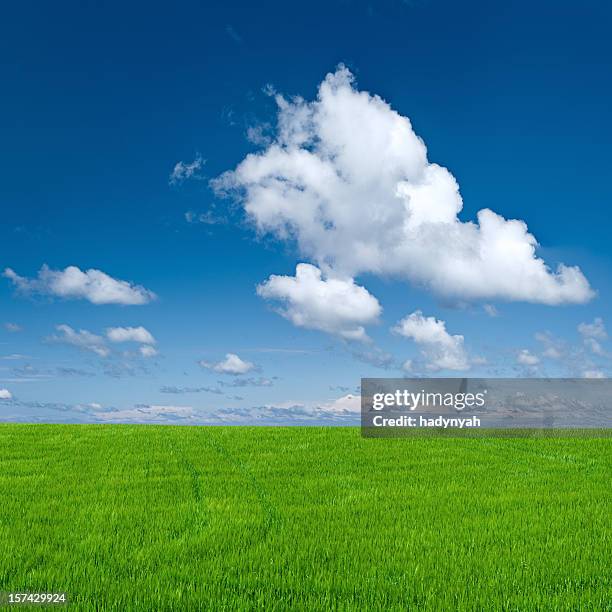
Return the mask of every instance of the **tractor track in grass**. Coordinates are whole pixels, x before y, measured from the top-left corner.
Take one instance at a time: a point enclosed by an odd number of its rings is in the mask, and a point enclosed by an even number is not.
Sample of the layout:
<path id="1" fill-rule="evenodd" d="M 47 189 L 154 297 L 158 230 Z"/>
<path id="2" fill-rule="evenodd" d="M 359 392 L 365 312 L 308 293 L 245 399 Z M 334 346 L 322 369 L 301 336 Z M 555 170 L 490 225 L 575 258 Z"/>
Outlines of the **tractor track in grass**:
<path id="1" fill-rule="evenodd" d="M 272 503 L 266 489 L 253 474 L 243 461 L 234 456 L 224 445 L 208 436 L 204 436 L 202 440 L 241 475 L 242 479 L 250 486 L 255 493 L 261 507 L 263 516 L 262 538 L 267 538 L 273 526 L 280 526 L 281 520 L 277 509 Z M 202 486 L 201 482 L 202 474 L 182 451 L 177 448 L 173 441 L 169 439 L 171 453 L 176 456 L 177 463 L 190 475 L 192 491 L 199 513 L 206 499 L 202 491 Z M 207 525 L 208 520 L 200 520 L 201 526 Z"/>
<path id="2" fill-rule="evenodd" d="M 205 526 L 209 523 L 208 516 L 209 512 L 206 503 L 205 497 L 202 493 L 201 477 L 202 475 L 190 460 L 186 456 L 183 451 L 179 450 L 172 439 L 168 438 L 170 449 L 170 454 L 174 456 L 178 466 L 189 474 L 192 493 L 195 501 L 195 516 L 199 529 Z"/>
<path id="3" fill-rule="evenodd" d="M 277 508 L 272 503 L 269 495 L 266 489 L 258 480 L 244 463 L 236 457 L 222 444 L 218 441 L 207 437 L 205 442 L 230 464 L 234 466 L 242 476 L 250 485 L 254 491 L 258 499 L 264 514 L 263 537 L 265 539 L 274 525 L 278 527 L 282 524 Z"/>

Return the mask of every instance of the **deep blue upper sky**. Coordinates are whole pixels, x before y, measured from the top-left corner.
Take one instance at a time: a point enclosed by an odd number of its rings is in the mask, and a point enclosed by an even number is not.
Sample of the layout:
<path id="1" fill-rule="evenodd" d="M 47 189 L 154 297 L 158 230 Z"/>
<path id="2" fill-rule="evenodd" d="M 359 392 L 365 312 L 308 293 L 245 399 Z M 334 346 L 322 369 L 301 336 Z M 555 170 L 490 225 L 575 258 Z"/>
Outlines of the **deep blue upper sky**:
<path id="1" fill-rule="evenodd" d="M 17 333 L 0 330 L 0 355 L 20 354 L 24 358 L 0 361 L 0 385 L 20 401 L 2 408 L 5 418 L 57 418 L 32 403 L 98 404 L 124 409 L 135 404 L 176 404 L 207 408 L 324 401 L 343 395 L 329 387 L 355 388 L 361 375 L 388 374 L 352 357 L 353 349 L 322 332 L 295 328 L 255 294 L 255 286 L 272 274 L 294 274 L 297 250 L 272 238 L 258 239 L 236 210 L 227 213 L 229 223 L 211 225 L 186 222 L 185 212 L 225 211 L 230 203 L 216 199 L 206 180 L 234 167 L 255 147 L 245 136 L 248 127 L 275 120 L 275 102 L 262 91 L 268 83 L 282 93 L 313 99 L 319 82 L 342 61 L 354 73 L 359 88 L 379 95 L 410 120 L 427 145 L 430 159 L 448 168 L 459 181 L 465 205 L 461 219 L 472 220 L 478 210 L 488 207 L 507 218 L 523 218 L 542 246 L 540 253 L 552 266 L 560 261 L 579 266 L 599 295 L 589 304 L 557 307 L 523 304 L 497 304 L 501 317 L 486 317 L 477 305 L 459 309 L 407 284 L 369 276 L 360 279 L 385 307 L 382 325 L 369 331 L 379 347 L 402 360 L 419 352 L 408 340 L 390 336 L 387 329 L 415 308 L 446 321 L 448 332 L 465 335 L 466 346 L 512 374 L 518 350 L 540 351 L 533 334 L 546 329 L 573 346 L 583 342 L 576 325 L 608 315 L 612 297 L 609 275 L 612 253 L 610 238 L 612 107 L 612 4 L 605 2 L 464 2 L 415 0 L 410 2 L 196 3 L 27 2 L 5 5 L 0 23 L 1 94 L 0 99 L 0 268 L 10 267 L 23 276 L 34 277 L 41 266 L 94 268 L 152 289 L 160 298 L 147 306 L 98 306 L 82 301 L 17 296 L 7 278 L 0 283 L 0 323 L 17 322 L 24 330 Z M 43 341 L 60 323 L 101 335 L 108 326 L 145 326 L 158 340 L 159 358 L 134 375 L 108 376 L 96 355 Z M 236 389 L 243 400 L 202 393 L 178 397 L 160 393 L 161 386 L 213 387 L 220 376 L 196 365 L 199 359 L 217 361 L 230 351 L 260 366 L 256 376 L 275 377 L 273 386 Z M 206 160 L 200 179 L 169 186 L 168 177 L 178 160 L 190 162 L 199 155 Z M 56 376 L 59 362 L 91 372 L 94 376 Z M 597 370 L 607 374 L 607 355 L 592 355 Z M 261 348 L 301 349 L 309 353 L 261 352 Z M 552 364 L 544 372 L 565 373 Z"/>

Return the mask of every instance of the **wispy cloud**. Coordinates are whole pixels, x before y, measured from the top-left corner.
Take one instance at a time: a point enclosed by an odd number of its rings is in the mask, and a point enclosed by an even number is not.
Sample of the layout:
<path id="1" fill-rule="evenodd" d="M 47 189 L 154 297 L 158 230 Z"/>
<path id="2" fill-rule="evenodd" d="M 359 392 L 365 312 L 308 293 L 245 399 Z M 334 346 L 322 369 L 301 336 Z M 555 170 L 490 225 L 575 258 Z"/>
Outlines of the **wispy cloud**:
<path id="1" fill-rule="evenodd" d="M 227 34 L 234 42 L 238 44 L 242 44 L 243 40 L 242 38 L 237 32 L 233 26 L 228 24 L 225 29 L 225 30 Z"/>
<path id="2" fill-rule="evenodd" d="M 110 355 L 110 351 L 105 342 L 103 337 L 82 329 L 77 331 L 65 324 L 56 326 L 57 334 L 45 338 L 47 342 L 57 344 L 63 344 L 70 345 L 83 350 L 92 352 L 101 357 L 105 358 Z"/>
<path id="3" fill-rule="evenodd" d="M 228 218 L 222 215 L 217 214 L 214 210 L 214 206 L 210 208 L 212 209 L 202 213 L 198 213 L 193 211 L 187 211 L 184 215 L 186 221 L 190 224 L 195 224 L 197 223 L 207 225 L 222 225 L 228 223 Z"/>
<path id="4" fill-rule="evenodd" d="M 189 179 L 196 179 L 200 180 L 204 178 L 200 173 L 206 161 L 198 154 L 192 162 L 186 162 L 180 161 L 176 163 L 169 177 L 169 185 L 178 185 Z"/>
<path id="5" fill-rule="evenodd" d="M 217 381 L 218 384 L 223 387 L 232 387 L 236 388 L 249 387 L 269 387 L 273 386 L 276 377 L 269 378 L 263 377 L 249 377 L 245 378 L 237 378 L 230 381 Z"/>
<path id="6" fill-rule="evenodd" d="M 212 387 L 187 387 L 167 386 L 163 386 L 159 389 L 161 393 L 170 394 L 176 394 L 207 393 L 218 394 L 220 395 L 224 393 L 221 389 Z"/>

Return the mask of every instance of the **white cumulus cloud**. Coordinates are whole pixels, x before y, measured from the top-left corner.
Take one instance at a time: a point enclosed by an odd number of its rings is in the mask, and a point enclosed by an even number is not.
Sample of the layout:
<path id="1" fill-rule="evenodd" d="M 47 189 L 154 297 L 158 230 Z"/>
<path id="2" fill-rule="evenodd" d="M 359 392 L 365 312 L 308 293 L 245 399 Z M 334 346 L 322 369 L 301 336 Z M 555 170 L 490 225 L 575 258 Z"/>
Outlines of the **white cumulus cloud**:
<path id="1" fill-rule="evenodd" d="M 382 310 L 378 300 L 363 287 L 358 285 L 350 278 L 323 278 L 321 270 L 313 265 L 301 263 L 297 265 L 295 276 L 272 275 L 263 283 L 257 287 L 257 294 L 266 299 L 279 300 L 283 305 L 279 312 L 296 326 L 319 330 L 340 336 L 348 340 L 368 340 L 364 325 L 376 323 Z"/>
<path id="2" fill-rule="evenodd" d="M 606 352 L 602 346 L 600 341 L 605 341 L 608 337 L 602 317 L 596 317 L 592 323 L 580 323 L 577 328 L 583 340 L 584 346 L 594 354 L 600 356 L 605 356 Z"/>
<path id="3" fill-rule="evenodd" d="M 560 360 L 568 356 L 568 348 L 565 342 L 556 338 L 549 332 L 539 332 L 535 334 L 535 338 L 543 345 L 544 349 L 542 352 L 542 356 L 549 359 Z"/>
<path id="4" fill-rule="evenodd" d="M 92 269 L 84 271 L 75 266 L 70 266 L 62 270 L 54 270 L 44 265 L 38 273 L 37 277 L 31 279 L 20 276 L 10 268 L 5 269 L 3 276 L 11 280 L 18 290 L 24 293 L 31 294 L 35 293 L 68 299 L 84 299 L 96 305 L 105 304 L 138 305 L 145 304 L 156 298 L 155 294 L 141 286 L 135 285 L 129 282 L 115 279 L 100 270 Z"/>
<path id="5" fill-rule="evenodd" d="M 199 174 L 200 171 L 206 162 L 199 154 L 192 162 L 186 162 L 180 161 L 176 163 L 169 177 L 169 183 L 172 185 L 176 185 L 181 183 L 186 180 L 193 178 L 201 178 Z"/>
<path id="6" fill-rule="evenodd" d="M 523 349 L 519 351 L 516 359 L 518 364 L 528 366 L 533 366 L 537 365 L 540 361 L 539 357 L 530 352 L 528 349 Z"/>
<path id="7" fill-rule="evenodd" d="M 137 327 L 118 327 L 108 328 L 106 331 L 107 338 L 111 341 L 116 343 L 127 342 L 136 342 L 141 344 L 154 345 L 156 341 L 152 334 L 147 329 L 142 326 Z"/>
<path id="8" fill-rule="evenodd" d="M 217 363 L 211 363 L 203 361 L 199 361 L 201 367 L 212 370 L 216 372 L 224 374 L 237 375 L 245 374 L 255 369 L 255 365 L 248 361 L 243 360 L 238 355 L 231 353 L 227 353 L 225 358 Z"/>
<path id="9" fill-rule="evenodd" d="M 140 353 L 143 357 L 148 358 L 154 357 L 158 355 L 158 351 L 153 346 L 149 345 L 142 345 L 139 349 Z"/>
<path id="10" fill-rule="evenodd" d="M 445 322 L 432 316 L 424 317 L 421 311 L 416 311 L 401 320 L 391 331 L 405 337 L 411 339 L 421 347 L 421 352 L 427 363 L 427 368 L 434 371 L 444 369 L 461 371 L 469 369 L 469 361 L 464 348 L 464 337 L 460 335 L 452 335 L 447 332 Z M 408 371 L 413 367 L 410 361 L 404 364 L 404 369 Z"/>
<path id="11" fill-rule="evenodd" d="M 324 412 L 329 412 L 337 414 L 341 414 L 360 413 L 361 409 L 361 399 L 359 395 L 348 394 L 337 399 L 327 402 L 322 403 L 317 407 Z"/>
<path id="12" fill-rule="evenodd" d="M 605 340 L 608 338 L 604 323 L 602 318 L 598 317 L 593 320 L 593 323 L 580 323 L 578 326 L 578 330 L 581 335 L 585 338 L 594 338 L 600 340 Z"/>
<path id="13" fill-rule="evenodd" d="M 0 388 L 0 400 L 11 400 L 13 396 L 9 390 L 4 388 Z"/>
<path id="14" fill-rule="evenodd" d="M 82 350 L 90 351 L 104 358 L 110 356 L 110 351 L 106 345 L 103 337 L 92 333 L 86 330 L 76 330 L 65 324 L 55 326 L 58 334 L 49 337 L 45 340 L 52 343 L 65 344 L 73 346 Z"/>
<path id="15" fill-rule="evenodd" d="M 587 302 L 594 294 L 580 268 L 561 264 L 553 271 L 536 253 L 538 243 L 523 220 L 508 220 L 487 208 L 478 212 L 476 221 L 462 221 L 458 216 L 464 206 L 457 182 L 449 170 L 428 160 L 425 143 L 416 135 L 409 119 L 396 112 L 382 98 L 356 89 L 350 70 L 341 66 L 320 83 L 317 99 L 309 102 L 299 97 L 289 100 L 276 93 L 278 117 L 276 138 L 260 152 L 248 155 L 233 171 L 227 172 L 212 182 L 219 193 L 230 193 L 240 198 L 247 214 L 259 231 L 296 242 L 302 255 L 318 265 L 327 277 L 351 278 L 363 272 L 394 276 L 428 288 L 438 294 L 464 299 L 502 299 L 554 304 Z"/>
<path id="16" fill-rule="evenodd" d="M 600 370 L 593 369 L 591 370 L 585 370 L 583 373 L 583 378 L 596 379 L 601 379 L 605 378 L 605 374 Z"/>

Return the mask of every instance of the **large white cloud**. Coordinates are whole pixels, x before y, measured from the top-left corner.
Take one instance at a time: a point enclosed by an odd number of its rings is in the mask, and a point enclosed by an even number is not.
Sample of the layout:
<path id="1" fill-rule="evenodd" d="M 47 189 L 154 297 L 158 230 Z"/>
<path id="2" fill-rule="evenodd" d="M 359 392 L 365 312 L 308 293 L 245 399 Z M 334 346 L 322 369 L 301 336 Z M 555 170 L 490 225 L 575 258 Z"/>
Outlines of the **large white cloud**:
<path id="1" fill-rule="evenodd" d="M 269 232 L 283 239 L 295 239 L 303 256 L 318 264 L 326 275 L 349 277 L 366 272 L 397 276 L 428 288 L 437 293 L 463 299 L 484 299 L 495 298 L 554 304 L 587 302 L 594 294 L 580 269 L 560 264 L 554 272 L 536 254 L 537 241 L 522 220 L 507 220 L 487 208 L 477 213 L 477 223 L 458 219 L 463 203 L 456 180 L 447 169 L 428 161 L 426 146 L 415 133 L 408 118 L 401 116 L 379 97 L 356 89 L 350 72 L 341 66 L 322 81 L 316 101 L 307 102 L 300 98 L 288 100 L 277 94 L 278 126 L 276 137 L 262 152 L 248 155 L 236 168 L 212 182 L 217 191 L 238 194 L 250 219 L 261 232 Z"/>
<path id="2" fill-rule="evenodd" d="M 141 286 L 135 285 L 126 281 L 115 279 L 100 270 L 90 269 L 84 272 L 75 266 L 70 266 L 62 270 L 53 270 L 44 264 L 36 278 L 30 279 L 20 276 L 10 268 L 5 269 L 3 276 L 10 279 L 19 290 L 25 293 L 36 293 L 68 299 L 84 299 L 96 305 L 105 304 L 140 305 L 148 303 L 156 297 L 154 293 Z"/>
<path id="3" fill-rule="evenodd" d="M 352 340 L 367 340 L 364 325 L 376 323 L 382 309 L 377 299 L 364 288 L 355 284 L 351 278 L 323 278 L 321 270 L 311 264 L 297 264 L 295 276 L 286 276 L 272 275 L 263 283 L 257 287 L 258 294 L 267 299 L 280 300 L 283 304 L 280 313 L 298 327 L 320 330 Z"/>
<path id="4" fill-rule="evenodd" d="M 464 346 L 464 337 L 460 335 L 452 335 L 447 332 L 445 322 L 431 317 L 424 317 L 421 311 L 416 311 L 401 320 L 392 331 L 406 338 L 410 338 L 421 347 L 422 356 L 426 359 L 426 368 L 436 371 L 444 369 L 461 371 L 469 369 L 470 365 Z M 407 362 L 406 369 L 411 365 Z"/>
<path id="5" fill-rule="evenodd" d="M 9 390 L 4 388 L 0 388 L 0 400 L 11 400 L 13 396 Z"/>
<path id="6" fill-rule="evenodd" d="M 116 343 L 127 342 L 137 342 L 143 344 L 154 345 L 156 341 L 152 334 L 147 329 L 142 326 L 137 327 L 118 327 L 108 328 L 106 331 L 107 338 L 111 341 Z"/>

